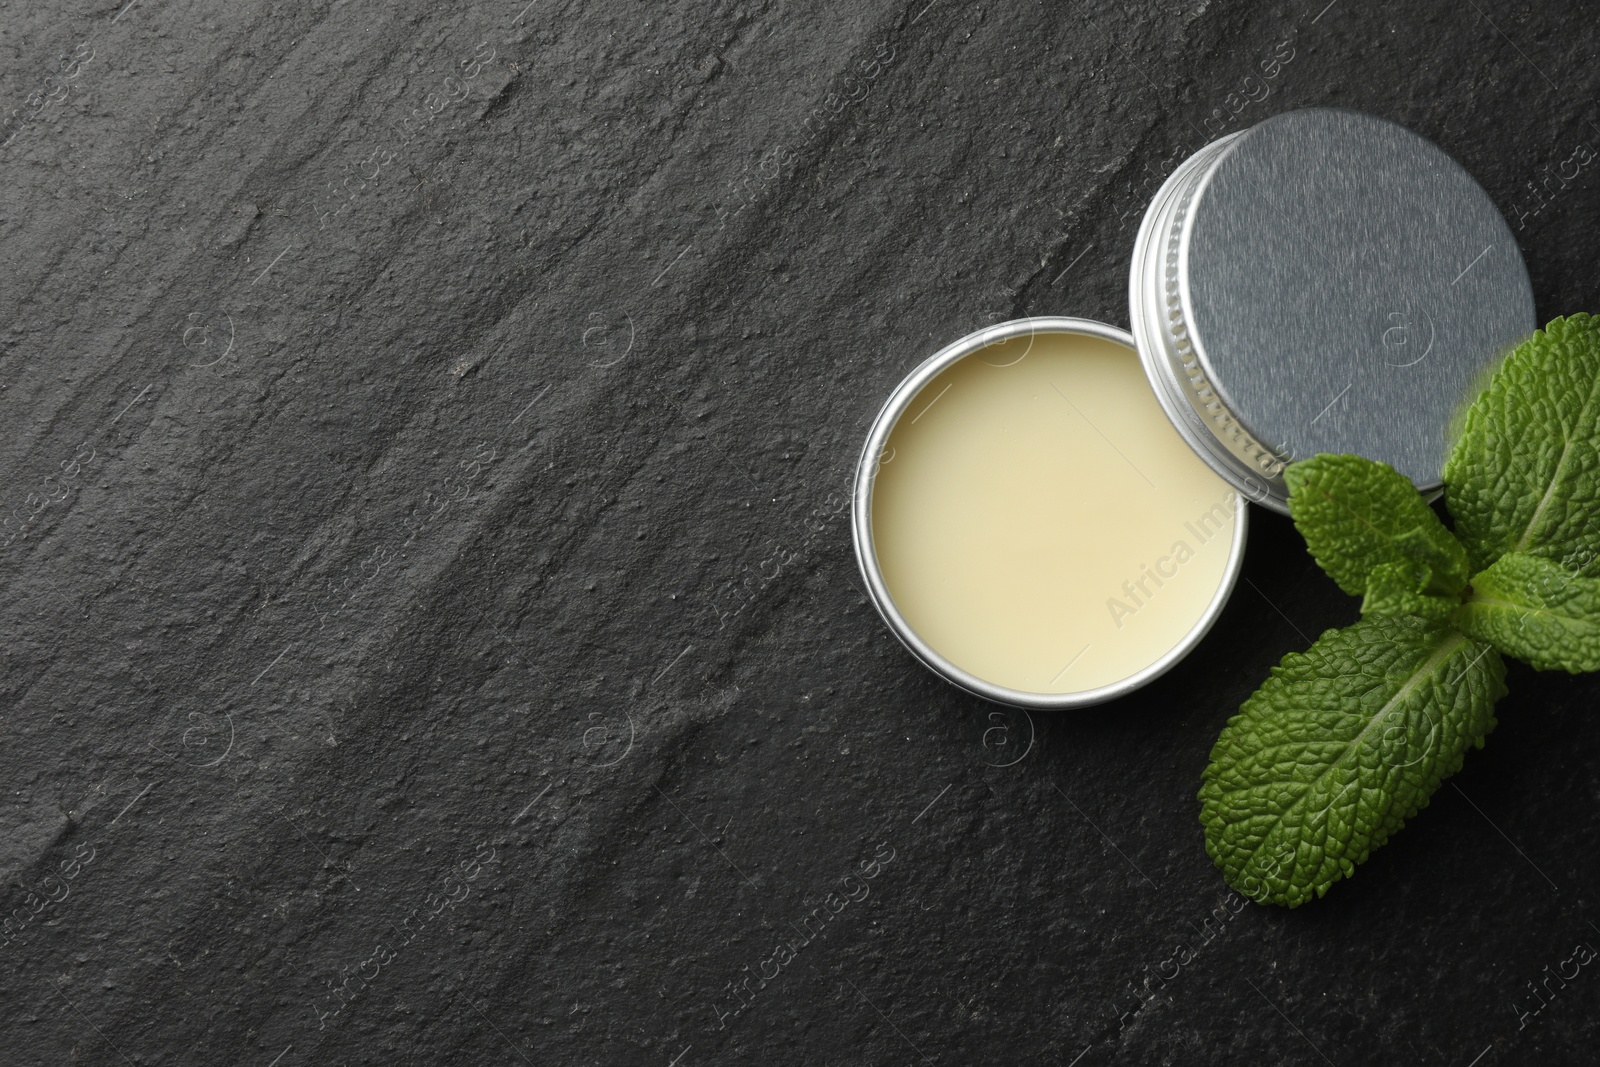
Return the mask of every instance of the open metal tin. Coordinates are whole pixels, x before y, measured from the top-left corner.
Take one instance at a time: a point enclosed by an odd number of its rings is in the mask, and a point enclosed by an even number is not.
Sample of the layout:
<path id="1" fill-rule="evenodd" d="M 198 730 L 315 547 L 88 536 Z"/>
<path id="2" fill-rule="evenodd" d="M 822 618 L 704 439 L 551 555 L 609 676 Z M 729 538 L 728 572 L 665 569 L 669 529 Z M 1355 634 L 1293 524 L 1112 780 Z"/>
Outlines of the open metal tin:
<path id="1" fill-rule="evenodd" d="M 874 421 L 857 465 L 852 506 L 852 527 L 857 560 L 873 605 L 898 639 L 926 666 L 965 691 L 998 703 L 1038 710 L 1075 708 L 1101 703 L 1132 692 L 1169 670 L 1203 638 L 1220 613 L 1231 592 L 1242 563 L 1247 534 L 1248 506 L 1243 496 L 1233 493 L 1234 540 L 1223 568 L 1223 578 L 1200 617 L 1176 645 L 1142 669 L 1114 683 L 1071 693 L 1037 693 L 1008 688 L 971 674 L 939 653 L 911 626 L 894 602 L 878 559 L 873 532 L 873 491 L 883 451 L 901 416 L 930 382 L 956 363 L 994 345 L 1017 338 L 1049 333 L 1075 334 L 1101 339 L 1129 349 L 1129 358 L 1136 358 L 1133 336 L 1122 330 L 1093 320 L 1065 317 L 1037 317 L 1010 321 L 969 334 L 935 353 L 908 375 L 891 394 Z"/>
<path id="2" fill-rule="evenodd" d="M 1129 282 L 1131 332 L 1078 318 L 1025 318 L 972 333 L 935 353 L 901 381 L 874 422 L 856 471 L 852 525 L 857 557 L 874 604 L 894 633 L 918 659 L 951 682 L 985 699 L 1031 709 L 1092 705 L 1131 692 L 1168 670 L 1200 641 L 1224 606 L 1243 558 L 1247 500 L 1287 513 L 1286 464 L 1319 453 L 1353 453 L 1388 463 L 1430 496 L 1437 494 L 1456 419 L 1487 373 L 1537 325 L 1530 282 L 1515 240 L 1497 208 L 1471 175 L 1429 140 L 1384 119 L 1339 109 L 1309 109 L 1281 114 L 1204 146 L 1169 175 L 1149 205 L 1136 239 Z M 1238 534 L 1218 593 L 1188 635 L 1160 658 L 1118 682 L 1077 693 L 1028 693 L 993 684 L 956 667 L 927 644 L 894 606 L 874 549 L 872 503 L 879 456 L 907 405 L 938 374 L 981 348 L 1033 332 L 1083 333 L 1134 349 L 1161 408 L 1189 448 L 1234 490 Z"/>

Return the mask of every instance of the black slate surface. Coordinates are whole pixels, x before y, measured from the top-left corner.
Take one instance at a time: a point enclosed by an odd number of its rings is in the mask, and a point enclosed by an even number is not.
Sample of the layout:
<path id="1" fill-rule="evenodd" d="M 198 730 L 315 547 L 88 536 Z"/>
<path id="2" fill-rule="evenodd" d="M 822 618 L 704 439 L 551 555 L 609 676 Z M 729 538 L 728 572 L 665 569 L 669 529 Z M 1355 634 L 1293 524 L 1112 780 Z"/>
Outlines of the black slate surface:
<path id="1" fill-rule="evenodd" d="M 1311 563 L 1288 523 L 1257 512 L 1243 580 L 1217 628 L 1183 665 L 1138 695 L 1086 713 L 1028 716 L 966 698 L 912 662 L 865 604 L 847 535 L 849 472 L 870 418 L 900 376 L 938 346 L 983 324 L 1032 313 L 1126 321 L 1125 280 L 1137 218 L 1166 170 L 1206 140 L 1291 107 L 1340 104 L 1392 118 L 1434 139 L 1476 175 L 1512 221 L 1544 317 L 1595 308 L 1598 34 L 1586 5 L 1565 3 L 1056 4 L 488 3 L 6 3 L 0 11 L 0 438 L 1 786 L 0 1064 L 336 1064 L 1501 1064 L 1593 1063 L 1600 976 L 1548 979 L 1597 928 L 1598 682 L 1513 669 L 1497 732 L 1411 826 L 1324 900 L 1291 912 L 1233 904 L 1203 850 L 1194 791 L 1217 730 L 1273 662 L 1357 610 Z"/>

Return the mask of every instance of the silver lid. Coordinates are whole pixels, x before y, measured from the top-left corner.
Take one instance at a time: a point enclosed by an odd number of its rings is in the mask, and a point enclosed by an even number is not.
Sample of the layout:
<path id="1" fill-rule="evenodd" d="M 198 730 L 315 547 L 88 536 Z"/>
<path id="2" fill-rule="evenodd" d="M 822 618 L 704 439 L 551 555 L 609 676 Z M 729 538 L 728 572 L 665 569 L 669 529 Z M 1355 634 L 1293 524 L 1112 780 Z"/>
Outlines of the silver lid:
<path id="1" fill-rule="evenodd" d="M 1251 498 L 1283 512 L 1287 493 L 1280 475 L 1287 462 L 1322 452 L 1352 452 L 1389 463 L 1426 491 L 1439 489 L 1452 420 L 1486 368 L 1536 328 L 1531 286 L 1517 245 L 1495 205 L 1467 172 L 1431 142 L 1391 122 L 1350 111 L 1311 109 L 1285 113 L 1207 145 L 1174 171 L 1153 199 L 1137 237 L 1130 288 L 1132 331 L 1157 395 L 1182 434 L 1219 473 Z"/>

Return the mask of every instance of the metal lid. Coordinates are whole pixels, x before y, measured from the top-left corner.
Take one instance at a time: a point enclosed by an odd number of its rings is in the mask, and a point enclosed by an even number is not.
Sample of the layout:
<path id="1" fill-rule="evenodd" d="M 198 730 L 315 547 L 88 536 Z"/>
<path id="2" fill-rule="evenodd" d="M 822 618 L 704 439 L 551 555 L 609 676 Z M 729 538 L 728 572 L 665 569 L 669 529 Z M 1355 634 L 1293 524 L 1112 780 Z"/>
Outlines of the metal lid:
<path id="1" fill-rule="evenodd" d="M 1351 452 L 1389 463 L 1426 491 L 1439 489 L 1452 420 L 1486 368 L 1535 329 L 1535 314 L 1529 278 L 1512 234 L 1491 200 L 1468 173 L 1431 142 L 1389 121 L 1345 110 L 1309 109 L 1280 115 L 1204 147 L 1169 176 L 1144 217 L 1135 248 L 1130 294 L 1132 326 L 1144 364 L 1163 406 L 1190 444 L 1236 487 L 1275 510 L 1286 511 L 1285 463 L 1322 452 Z"/>

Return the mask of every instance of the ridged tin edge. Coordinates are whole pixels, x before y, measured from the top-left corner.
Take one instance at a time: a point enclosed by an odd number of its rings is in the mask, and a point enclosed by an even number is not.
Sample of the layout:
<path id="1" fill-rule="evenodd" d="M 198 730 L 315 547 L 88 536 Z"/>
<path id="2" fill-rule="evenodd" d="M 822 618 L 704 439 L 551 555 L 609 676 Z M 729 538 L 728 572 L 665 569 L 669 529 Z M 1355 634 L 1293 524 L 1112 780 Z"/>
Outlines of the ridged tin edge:
<path id="1" fill-rule="evenodd" d="M 1286 515 L 1287 488 L 1282 479 L 1283 457 L 1255 437 L 1212 385 L 1191 339 L 1180 288 L 1185 237 L 1191 228 L 1188 210 L 1194 198 L 1246 129 L 1211 142 L 1184 161 L 1162 184 L 1144 215 L 1135 243 L 1129 286 L 1130 318 L 1136 349 L 1162 407 L 1177 430 L 1206 463 L 1246 498 Z"/>

